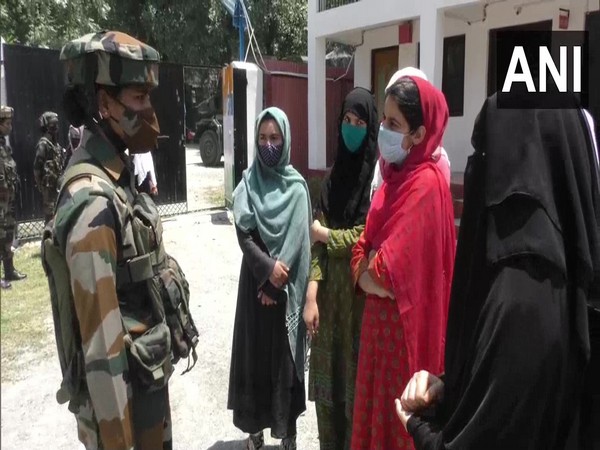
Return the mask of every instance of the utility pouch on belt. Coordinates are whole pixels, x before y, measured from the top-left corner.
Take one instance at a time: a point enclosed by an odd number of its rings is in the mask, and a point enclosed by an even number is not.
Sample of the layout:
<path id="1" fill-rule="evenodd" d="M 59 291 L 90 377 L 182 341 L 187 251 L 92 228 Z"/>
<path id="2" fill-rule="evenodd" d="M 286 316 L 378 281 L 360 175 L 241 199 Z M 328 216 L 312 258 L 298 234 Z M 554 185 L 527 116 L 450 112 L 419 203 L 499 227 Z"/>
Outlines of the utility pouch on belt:
<path id="1" fill-rule="evenodd" d="M 126 335 L 125 340 L 126 346 L 129 350 L 128 357 L 131 372 L 144 388 L 151 392 L 165 387 L 173 371 L 171 360 L 171 342 L 169 330 L 165 323 L 160 323 L 133 340 L 130 334 Z"/>

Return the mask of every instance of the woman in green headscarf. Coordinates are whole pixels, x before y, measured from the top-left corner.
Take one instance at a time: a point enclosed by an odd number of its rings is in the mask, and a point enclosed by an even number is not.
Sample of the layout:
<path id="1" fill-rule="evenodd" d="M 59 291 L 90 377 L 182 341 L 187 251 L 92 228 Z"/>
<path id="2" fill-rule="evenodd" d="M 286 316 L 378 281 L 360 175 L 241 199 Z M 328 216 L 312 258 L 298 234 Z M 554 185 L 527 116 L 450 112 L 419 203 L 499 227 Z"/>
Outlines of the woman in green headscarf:
<path id="1" fill-rule="evenodd" d="M 249 433 L 247 448 L 252 450 L 263 447 L 263 430 L 270 427 L 273 438 L 282 439 L 280 449 L 296 449 L 296 420 L 305 409 L 304 367 L 306 351 L 306 329 L 302 316 L 310 266 L 310 238 L 309 229 L 312 219 L 310 201 L 306 181 L 290 164 L 291 133 L 287 116 L 280 109 L 272 107 L 263 111 L 257 119 L 255 133 L 256 157 L 254 163 L 244 172 L 242 180 L 234 191 L 233 210 L 238 238 L 243 254 L 239 283 L 231 362 L 228 406 L 234 413 L 234 424 L 243 431 Z"/>

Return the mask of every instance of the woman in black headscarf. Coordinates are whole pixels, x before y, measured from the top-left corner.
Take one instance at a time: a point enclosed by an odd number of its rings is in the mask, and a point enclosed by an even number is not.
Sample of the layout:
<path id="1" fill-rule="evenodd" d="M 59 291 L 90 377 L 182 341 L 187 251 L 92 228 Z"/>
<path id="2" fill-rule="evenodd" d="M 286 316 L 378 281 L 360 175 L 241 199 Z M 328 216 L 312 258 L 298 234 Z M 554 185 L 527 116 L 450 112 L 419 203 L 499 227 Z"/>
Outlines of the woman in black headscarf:
<path id="1" fill-rule="evenodd" d="M 373 95 L 367 89 L 355 88 L 346 96 L 340 117 L 338 151 L 334 165 L 322 188 L 320 200 L 320 220 L 315 221 L 311 229 L 313 242 L 313 261 L 304 314 L 304 318 L 309 332 L 312 336 L 310 373 L 309 380 L 309 399 L 316 402 L 321 449 L 341 449 L 348 448 L 351 435 L 352 416 L 360 326 L 365 297 L 357 297 L 354 291 L 350 269 L 351 250 L 363 231 L 370 203 L 370 188 L 377 157 L 377 139 L 379 124 Z"/>
<path id="2" fill-rule="evenodd" d="M 589 358 L 588 305 L 597 296 L 600 267 L 600 256 L 598 171 L 589 133 L 580 110 L 509 110 L 496 108 L 496 97 L 492 96 L 485 103 L 476 121 L 472 141 L 475 151 L 469 159 L 465 174 L 464 211 L 460 230 L 447 331 L 445 373 L 443 381 L 426 372 L 416 373 L 400 399 L 396 401 L 399 417 L 412 436 L 417 449 L 553 449 L 576 448 L 578 417 L 584 375 Z"/>

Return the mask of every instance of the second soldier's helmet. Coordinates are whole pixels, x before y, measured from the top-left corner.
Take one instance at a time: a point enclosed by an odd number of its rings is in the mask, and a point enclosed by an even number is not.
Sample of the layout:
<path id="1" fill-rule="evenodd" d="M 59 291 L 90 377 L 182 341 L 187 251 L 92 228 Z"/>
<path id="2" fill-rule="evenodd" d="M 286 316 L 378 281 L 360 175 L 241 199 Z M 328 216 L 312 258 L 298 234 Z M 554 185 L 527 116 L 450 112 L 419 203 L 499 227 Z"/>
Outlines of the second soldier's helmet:
<path id="1" fill-rule="evenodd" d="M 41 130 L 44 132 L 48 131 L 49 128 L 58 126 L 59 119 L 58 118 L 58 114 L 54 112 L 50 111 L 45 111 L 38 119 L 38 124 Z"/>
<path id="2" fill-rule="evenodd" d="M 0 133 L 0 137 L 10 133 L 12 129 L 12 126 L 5 123 L 7 120 L 12 119 L 14 111 L 12 107 L 7 106 L 3 105 L 0 105 L 0 126 L 2 126 L 2 132 Z"/>
<path id="3" fill-rule="evenodd" d="M 2 121 L 6 119 L 12 119 L 14 113 L 14 109 L 10 106 L 0 105 L 0 121 Z"/>

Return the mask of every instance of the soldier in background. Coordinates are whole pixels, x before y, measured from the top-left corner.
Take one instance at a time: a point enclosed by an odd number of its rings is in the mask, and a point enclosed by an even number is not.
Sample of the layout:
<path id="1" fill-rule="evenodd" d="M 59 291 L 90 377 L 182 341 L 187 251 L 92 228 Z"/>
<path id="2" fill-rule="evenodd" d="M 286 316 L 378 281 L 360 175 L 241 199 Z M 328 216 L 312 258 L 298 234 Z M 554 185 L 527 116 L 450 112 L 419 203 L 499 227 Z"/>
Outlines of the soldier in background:
<path id="1" fill-rule="evenodd" d="M 59 119 L 57 114 L 48 110 L 42 114 L 38 120 L 40 128 L 43 134 L 37 144 L 36 149 L 36 155 L 34 161 L 34 176 L 37 187 L 41 193 L 43 198 L 43 208 L 45 224 L 52 218 L 57 197 L 58 181 L 63 171 L 65 157 L 63 148 L 58 143 Z"/>
<path id="2" fill-rule="evenodd" d="M 6 106 L 0 106 L 0 260 L 3 264 L 4 268 L 4 277 L 0 279 L 0 289 L 7 289 L 11 287 L 10 281 L 16 281 L 27 277 L 26 275 L 19 272 L 14 268 L 12 246 L 14 238 L 16 226 L 15 213 L 15 198 L 18 179 L 16 163 L 12 157 L 12 151 L 6 141 L 6 137 L 12 132 L 12 126 L 13 108 Z"/>

